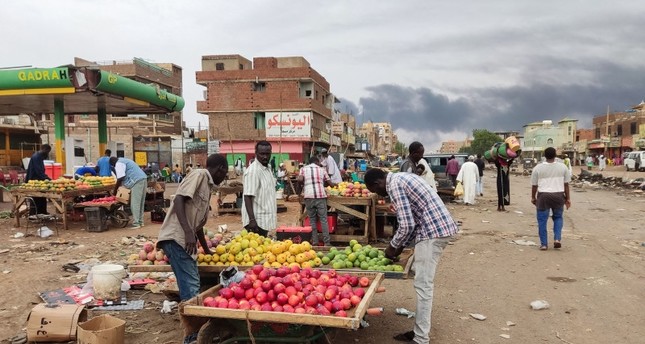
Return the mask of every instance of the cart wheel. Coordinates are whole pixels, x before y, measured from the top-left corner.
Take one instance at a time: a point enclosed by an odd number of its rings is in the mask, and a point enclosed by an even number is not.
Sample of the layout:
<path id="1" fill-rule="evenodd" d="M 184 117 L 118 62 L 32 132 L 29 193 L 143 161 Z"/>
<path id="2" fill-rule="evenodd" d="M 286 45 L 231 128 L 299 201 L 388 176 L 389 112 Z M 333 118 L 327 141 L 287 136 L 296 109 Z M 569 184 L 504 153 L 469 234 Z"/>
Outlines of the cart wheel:
<path id="1" fill-rule="evenodd" d="M 127 213 L 123 210 L 115 210 L 110 219 L 113 226 L 118 228 L 122 228 L 126 227 L 129 221 L 129 217 Z"/>
<path id="2" fill-rule="evenodd" d="M 220 343 L 224 341 L 228 338 L 232 337 L 233 333 L 230 325 L 227 320 L 221 319 L 212 319 L 205 323 L 201 328 L 198 334 L 197 340 L 197 344 L 207 344 Z"/>

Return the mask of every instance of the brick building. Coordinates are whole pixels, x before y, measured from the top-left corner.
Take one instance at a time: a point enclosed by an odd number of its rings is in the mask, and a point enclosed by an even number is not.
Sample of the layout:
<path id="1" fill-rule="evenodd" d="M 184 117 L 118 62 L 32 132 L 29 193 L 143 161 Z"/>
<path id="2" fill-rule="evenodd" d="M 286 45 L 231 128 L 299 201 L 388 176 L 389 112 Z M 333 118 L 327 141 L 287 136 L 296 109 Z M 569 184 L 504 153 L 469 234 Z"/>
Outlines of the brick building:
<path id="1" fill-rule="evenodd" d="M 392 125 L 388 122 L 375 123 L 370 121 L 362 124 L 362 125 L 358 130 L 358 136 L 367 140 L 370 148 L 370 153 L 384 158 L 394 153 L 397 140 L 397 135 L 393 132 Z"/>
<path id="2" fill-rule="evenodd" d="M 622 153 L 627 152 L 645 147 L 645 102 L 642 102 L 627 111 L 610 113 L 596 116 L 592 119 L 594 137 L 589 143 L 587 148 L 590 153 L 596 155 L 602 154 L 610 158 L 621 155 Z"/>
<path id="3" fill-rule="evenodd" d="M 252 62 L 240 55 L 210 55 L 202 57 L 202 70 L 196 73 L 196 83 L 206 87 L 204 94 L 205 100 L 197 102 L 197 111 L 209 116 L 209 127 L 211 136 L 221 141 L 220 152 L 227 155 L 230 165 L 239 157 L 246 163 L 253 157 L 255 143 L 265 139 L 273 144 L 273 152 L 278 162 L 286 159 L 302 161 L 314 150 L 329 147 L 334 96 L 330 93 L 330 87 L 326 79 L 310 66 L 309 62 L 303 57 L 255 57 Z"/>

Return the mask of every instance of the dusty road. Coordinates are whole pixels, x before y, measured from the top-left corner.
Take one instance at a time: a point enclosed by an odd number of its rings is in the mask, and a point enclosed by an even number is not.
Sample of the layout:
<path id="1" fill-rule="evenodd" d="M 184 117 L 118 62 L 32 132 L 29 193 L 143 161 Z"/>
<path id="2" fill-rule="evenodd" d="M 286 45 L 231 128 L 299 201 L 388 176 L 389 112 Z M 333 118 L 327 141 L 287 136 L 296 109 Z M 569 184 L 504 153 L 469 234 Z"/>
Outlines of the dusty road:
<path id="1" fill-rule="evenodd" d="M 494 171 L 487 171 L 485 178 L 485 194 L 474 207 L 450 203 L 449 208 L 455 219 L 462 221 L 461 232 L 454 244 L 448 246 L 441 260 L 436 278 L 431 343 L 641 343 L 645 342 L 645 246 L 645 195 L 619 189 L 572 188 L 572 208 L 565 212 L 562 249 L 541 251 L 535 246 L 517 245 L 512 240 L 524 239 L 538 243 L 534 206 L 530 202 L 529 177 L 511 176 L 511 203 L 506 213 L 497 213 L 494 192 Z M 155 238 L 159 225 L 148 225 L 141 230 L 115 229 L 101 233 L 87 233 L 78 225 L 68 231 L 61 231 L 59 237 L 76 245 L 50 245 L 51 241 L 33 237 L 18 239 L 10 238 L 17 231 L 10 220 L 0 220 L 0 250 L 10 250 L 0 255 L 0 271 L 7 271 L 0 282 L 0 339 L 7 339 L 25 328 L 28 312 L 39 299 L 36 292 L 67 286 L 84 281 L 84 277 L 61 271 L 60 267 L 68 261 L 89 259 L 124 261 L 127 254 L 135 253 L 136 248 L 119 244 L 122 236 L 140 234 Z M 388 292 L 376 296 L 371 305 L 386 307 L 384 316 L 368 319 L 371 326 L 354 332 L 338 331 L 328 334 L 332 343 L 395 343 L 391 335 L 411 329 L 413 320 L 394 314 L 394 309 L 401 306 L 414 311 L 415 295 L 411 280 L 385 280 Z M 138 293 L 131 296 L 146 299 L 146 309 L 135 312 L 110 312 L 127 321 L 126 343 L 179 343 L 181 338 L 177 316 L 160 314 L 159 309 L 164 296 Z M 209 226 L 226 223 L 232 231 L 240 228 L 239 216 L 224 216 L 211 219 Z M 279 214 L 279 223 L 294 223 L 296 204 L 289 203 L 289 213 Z M 617 167 L 604 175 L 645 177 L 645 173 L 625 172 Z M 549 310 L 530 310 L 529 302 L 544 299 L 550 304 Z M 468 313 L 478 313 L 488 317 L 483 322 L 471 318 Z M 501 338 L 501 334 L 509 335 L 510 339 Z M 92 311 L 91 316 L 103 313 Z"/>

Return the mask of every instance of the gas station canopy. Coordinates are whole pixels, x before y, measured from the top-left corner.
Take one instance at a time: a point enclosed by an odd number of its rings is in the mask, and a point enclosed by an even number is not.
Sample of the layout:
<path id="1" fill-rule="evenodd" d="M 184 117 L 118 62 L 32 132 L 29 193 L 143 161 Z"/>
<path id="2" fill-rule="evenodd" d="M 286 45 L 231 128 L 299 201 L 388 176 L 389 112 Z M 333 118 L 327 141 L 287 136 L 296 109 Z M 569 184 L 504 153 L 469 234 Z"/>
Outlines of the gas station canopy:
<path id="1" fill-rule="evenodd" d="M 90 114 L 97 113 L 97 109 L 101 109 L 110 114 L 141 114 L 164 113 L 181 111 L 185 104 L 183 98 L 161 89 L 156 85 L 145 84 L 108 72 L 93 68 L 60 67 L 56 68 L 37 68 L 10 70 L 0 70 L 0 115 L 13 115 L 21 113 L 54 113 L 54 100 L 63 101 L 65 114 Z"/>

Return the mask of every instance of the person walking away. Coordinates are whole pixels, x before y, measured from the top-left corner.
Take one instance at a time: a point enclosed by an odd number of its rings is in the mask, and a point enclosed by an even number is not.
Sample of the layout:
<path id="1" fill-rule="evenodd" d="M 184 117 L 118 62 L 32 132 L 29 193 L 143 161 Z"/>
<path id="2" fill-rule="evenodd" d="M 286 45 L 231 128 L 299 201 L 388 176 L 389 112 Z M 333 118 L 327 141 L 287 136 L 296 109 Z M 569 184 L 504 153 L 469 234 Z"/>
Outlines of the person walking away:
<path id="1" fill-rule="evenodd" d="M 312 228 L 311 241 L 312 246 L 319 244 L 317 225 L 318 221 L 320 221 L 323 240 L 325 246 L 331 246 L 327 214 L 327 196 L 325 186 L 334 186 L 325 170 L 321 166 L 318 156 L 312 156 L 309 160 L 310 164 L 302 168 L 299 173 L 298 182 L 302 184 L 306 210 L 308 214 Z"/>
<path id="2" fill-rule="evenodd" d="M 43 144 L 40 150 L 36 152 L 32 155 L 28 165 L 25 178 L 25 182 L 29 182 L 31 180 L 42 180 L 40 181 L 50 180 L 50 177 L 45 172 L 44 160 L 47 160 L 51 151 L 51 146 L 48 144 Z M 47 199 L 43 197 L 32 197 L 34 203 L 34 207 L 30 207 L 30 215 L 43 214 L 48 215 L 47 208 Z"/>
<path id="3" fill-rule="evenodd" d="M 431 315 L 433 299 L 434 278 L 438 262 L 444 249 L 458 230 L 457 225 L 438 194 L 419 176 L 409 173 L 389 173 L 380 169 L 370 169 L 365 175 L 365 183 L 369 191 L 384 197 L 389 196 L 396 211 L 398 222 L 398 229 L 385 251 L 385 256 L 390 259 L 398 257 L 409 242 L 415 241 L 415 255 L 414 266 L 415 270 L 414 285 L 417 294 L 415 323 L 413 331 L 396 335 L 393 339 L 421 344 L 428 344 L 431 327 Z"/>
<path id="4" fill-rule="evenodd" d="M 181 301 L 186 301 L 198 295 L 200 288 L 200 277 L 195 259 L 198 249 L 197 244 L 198 240 L 205 254 L 211 254 L 204 236 L 203 228 L 208 219 L 210 199 L 214 187 L 222 182 L 226 177 L 228 169 L 228 163 L 224 156 L 217 154 L 213 154 L 206 160 L 206 169 L 199 169 L 190 174 L 183 183 L 179 185 L 158 235 L 157 248 L 162 249 L 168 258 L 177 282 Z M 183 341 L 189 343 L 196 340 L 196 333 L 187 336 Z"/>
<path id="5" fill-rule="evenodd" d="M 477 159 L 474 161 L 477 166 L 479 170 L 479 178 L 477 184 L 477 190 L 476 192 L 480 197 L 483 196 L 483 176 L 485 168 L 485 160 L 483 159 L 481 154 L 477 154 Z"/>
<path id="6" fill-rule="evenodd" d="M 594 161 L 592 156 L 588 156 L 586 159 L 586 163 L 588 170 L 592 170 L 593 164 L 594 166 Z"/>
<path id="7" fill-rule="evenodd" d="M 98 175 L 104 177 L 108 176 L 112 176 L 112 166 L 111 166 L 109 161 L 112 153 L 110 149 L 106 149 L 103 156 L 97 160 Z"/>
<path id="8" fill-rule="evenodd" d="M 333 184 L 338 184 L 342 182 L 342 177 L 338 166 L 332 156 L 329 155 L 327 149 L 322 149 L 321 153 L 322 155 L 321 166 L 325 168 Z"/>
<path id="9" fill-rule="evenodd" d="M 446 168 L 446 175 L 451 181 L 454 188 L 456 185 L 456 179 L 460 169 L 459 163 L 457 159 L 456 159 L 454 155 L 451 155 L 447 163 Z"/>
<path id="10" fill-rule="evenodd" d="M 113 193 L 116 194 L 119 187 L 122 185 L 128 189 L 130 189 L 130 205 L 133 217 L 132 229 L 137 229 L 143 227 L 144 208 L 147 185 L 147 176 L 139 166 L 132 160 L 125 158 L 110 157 L 110 164 L 114 167 L 117 180 Z"/>
<path id="11" fill-rule="evenodd" d="M 547 250 L 548 246 L 547 233 L 547 225 L 550 212 L 552 212 L 554 239 L 554 248 L 561 248 L 561 233 L 563 225 L 563 219 L 564 205 L 568 210 L 571 206 L 569 187 L 571 176 L 564 164 L 555 161 L 556 151 L 552 146 L 543 151 L 546 158 L 546 162 L 541 163 L 533 169 L 531 177 L 532 190 L 531 191 L 531 201 L 536 207 L 538 227 L 538 231 L 541 243 L 540 250 Z"/>
<path id="12" fill-rule="evenodd" d="M 604 155 L 600 155 L 598 159 L 598 163 L 599 169 L 600 171 L 604 171 L 606 167 L 606 159 Z"/>
<path id="13" fill-rule="evenodd" d="M 462 165 L 458 174 L 456 178 L 457 181 L 462 183 L 464 190 L 463 200 L 465 205 L 475 205 L 475 197 L 477 188 L 477 184 L 479 179 L 479 170 L 477 166 L 474 162 L 475 158 L 474 156 L 470 155 L 467 161 Z"/>
<path id="14" fill-rule="evenodd" d="M 513 162 L 514 159 L 502 160 L 498 159 L 494 162 L 497 170 L 496 183 L 497 190 L 498 206 L 497 211 L 506 211 L 505 205 L 510 205 L 510 183 L 509 178 L 510 166 Z"/>
<path id="15" fill-rule="evenodd" d="M 251 232 L 257 233 L 266 237 L 270 234 L 274 236 L 276 227 L 277 217 L 276 190 L 275 189 L 276 182 L 273 173 L 268 165 L 272 151 L 272 147 L 270 143 L 266 141 L 259 141 L 255 147 L 255 159 L 244 173 L 243 186 L 243 194 L 242 221 L 244 228 Z"/>

